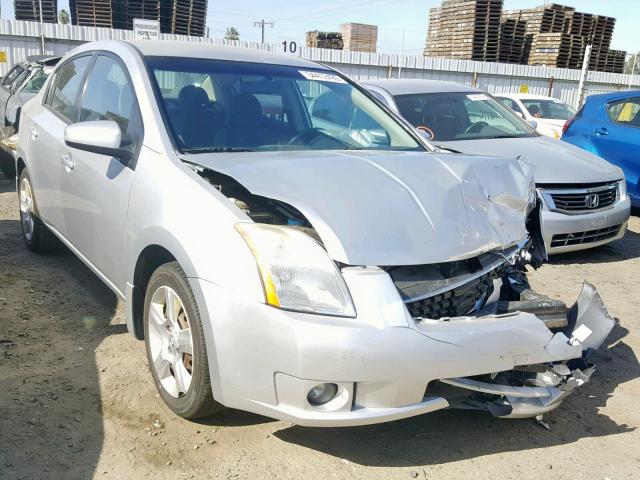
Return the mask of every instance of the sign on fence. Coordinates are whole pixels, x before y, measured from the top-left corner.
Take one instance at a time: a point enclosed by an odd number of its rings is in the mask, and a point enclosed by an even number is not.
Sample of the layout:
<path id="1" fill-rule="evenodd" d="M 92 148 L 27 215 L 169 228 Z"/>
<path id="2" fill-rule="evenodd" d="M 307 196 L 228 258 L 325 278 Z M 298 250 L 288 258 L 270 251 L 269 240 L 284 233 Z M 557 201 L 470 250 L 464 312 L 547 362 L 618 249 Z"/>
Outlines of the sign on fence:
<path id="1" fill-rule="evenodd" d="M 133 26 L 135 38 L 137 40 L 159 40 L 160 28 L 159 21 L 155 20 L 139 19 L 133 19 Z"/>
<path id="2" fill-rule="evenodd" d="M 0 51 L 0 63 L 7 63 L 7 52 L 5 51 Z"/>

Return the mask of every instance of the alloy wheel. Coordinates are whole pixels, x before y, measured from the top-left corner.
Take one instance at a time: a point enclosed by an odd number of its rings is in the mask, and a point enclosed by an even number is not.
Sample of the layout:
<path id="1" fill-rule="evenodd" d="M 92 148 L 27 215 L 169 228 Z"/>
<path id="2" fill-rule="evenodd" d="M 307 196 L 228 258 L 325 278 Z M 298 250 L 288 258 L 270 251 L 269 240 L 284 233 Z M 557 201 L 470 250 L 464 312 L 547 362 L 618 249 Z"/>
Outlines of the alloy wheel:
<path id="1" fill-rule="evenodd" d="M 193 368 L 193 338 L 187 313 L 183 303 L 176 291 L 167 286 L 161 286 L 153 294 L 149 310 L 149 344 L 152 361 L 152 367 L 165 391 L 174 398 L 178 398 L 186 393 L 191 385 Z"/>

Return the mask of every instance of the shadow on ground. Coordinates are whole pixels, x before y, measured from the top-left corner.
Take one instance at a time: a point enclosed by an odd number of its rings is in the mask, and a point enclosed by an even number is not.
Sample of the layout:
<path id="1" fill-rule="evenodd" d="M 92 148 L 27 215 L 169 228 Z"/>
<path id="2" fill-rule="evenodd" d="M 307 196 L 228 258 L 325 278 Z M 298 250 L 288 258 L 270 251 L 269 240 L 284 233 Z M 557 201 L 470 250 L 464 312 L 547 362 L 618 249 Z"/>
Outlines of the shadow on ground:
<path id="1" fill-rule="evenodd" d="M 103 443 L 103 425 L 99 381 L 94 351 L 106 336 L 125 333 L 124 325 L 110 325 L 117 303 L 115 295 L 67 249 L 45 255 L 36 255 L 27 250 L 21 239 L 19 222 L 15 220 L 0 220 L 0 386 L 0 420 L 0 478 L 63 478 L 86 479 L 93 478 Z M 0 182 L 0 188 L 6 188 L 7 182 Z"/>
<path id="2" fill-rule="evenodd" d="M 574 393 L 555 411 L 545 416 L 545 420 L 551 424 L 551 430 L 547 431 L 531 419 L 519 420 L 499 420 L 481 412 L 446 410 L 385 424 L 361 427 L 316 429 L 294 426 L 281 430 L 275 434 L 279 439 L 315 450 L 362 465 L 384 467 L 402 467 L 440 464 L 493 454 L 541 448 L 572 443 L 587 437 L 604 437 L 634 430 L 626 425 L 620 425 L 605 415 L 597 412 L 603 407 L 618 385 L 640 376 L 640 366 L 631 348 L 619 340 L 629 332 L 617 324 L 608 340 L 610 347 L 599 354 L 595 360 L 599 367 L 589 383 Z"/>

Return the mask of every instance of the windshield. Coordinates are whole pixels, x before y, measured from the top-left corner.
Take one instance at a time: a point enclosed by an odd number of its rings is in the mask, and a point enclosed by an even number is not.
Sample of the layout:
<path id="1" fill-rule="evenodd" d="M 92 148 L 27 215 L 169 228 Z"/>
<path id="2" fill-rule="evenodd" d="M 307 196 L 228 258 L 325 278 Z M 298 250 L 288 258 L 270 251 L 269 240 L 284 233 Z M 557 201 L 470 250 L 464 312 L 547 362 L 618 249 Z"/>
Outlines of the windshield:
<path id="1" fill-rule="evenodd" d="M 557 100 L 537 99 L 522 99 L 521 102 L 528 111 L 530 115 L 536 118 L 559 120 L 567 120 L 576 113 L 576 110 L 569 106 Z"/>
<path id="2" fill-rule="evenodd" d="M 446 141 L 480 139 L 528 137 L 536 135 L 535 131 L 507 108 L 488 95 L 481 93 L 452 92 L 450 93 L 436 93 L 401 95 L 395 97 L 400 113 L 414 126 L 432 136 L 433 141 Z"/>
<path id="3" fill-rule="evenodd" d="M 336 73 L 326 69 L 314 69 L 255 63 L 172 57 L 147 57 L 155 81 L 160 103 L 163 107 L 165 119 L 179 149 L 185 153 L 242 151 L 305 150 L 420 150 L 424 149 L 405 128 L 366 95 Z"/>

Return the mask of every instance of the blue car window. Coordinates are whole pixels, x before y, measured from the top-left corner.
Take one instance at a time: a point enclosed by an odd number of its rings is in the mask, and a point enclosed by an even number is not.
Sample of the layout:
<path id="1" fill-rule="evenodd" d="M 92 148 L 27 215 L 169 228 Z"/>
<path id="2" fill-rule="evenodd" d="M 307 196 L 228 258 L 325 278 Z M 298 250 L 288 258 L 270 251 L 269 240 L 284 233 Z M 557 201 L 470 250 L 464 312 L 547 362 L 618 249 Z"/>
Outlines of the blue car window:
<path id="1" fill-rule="evenodd" d="M 632 98 L 610 103 L 606 105 L 607 112 L 611 120 L 617 124 L 640 127 L 640 97 L 636 98 Z"/>

